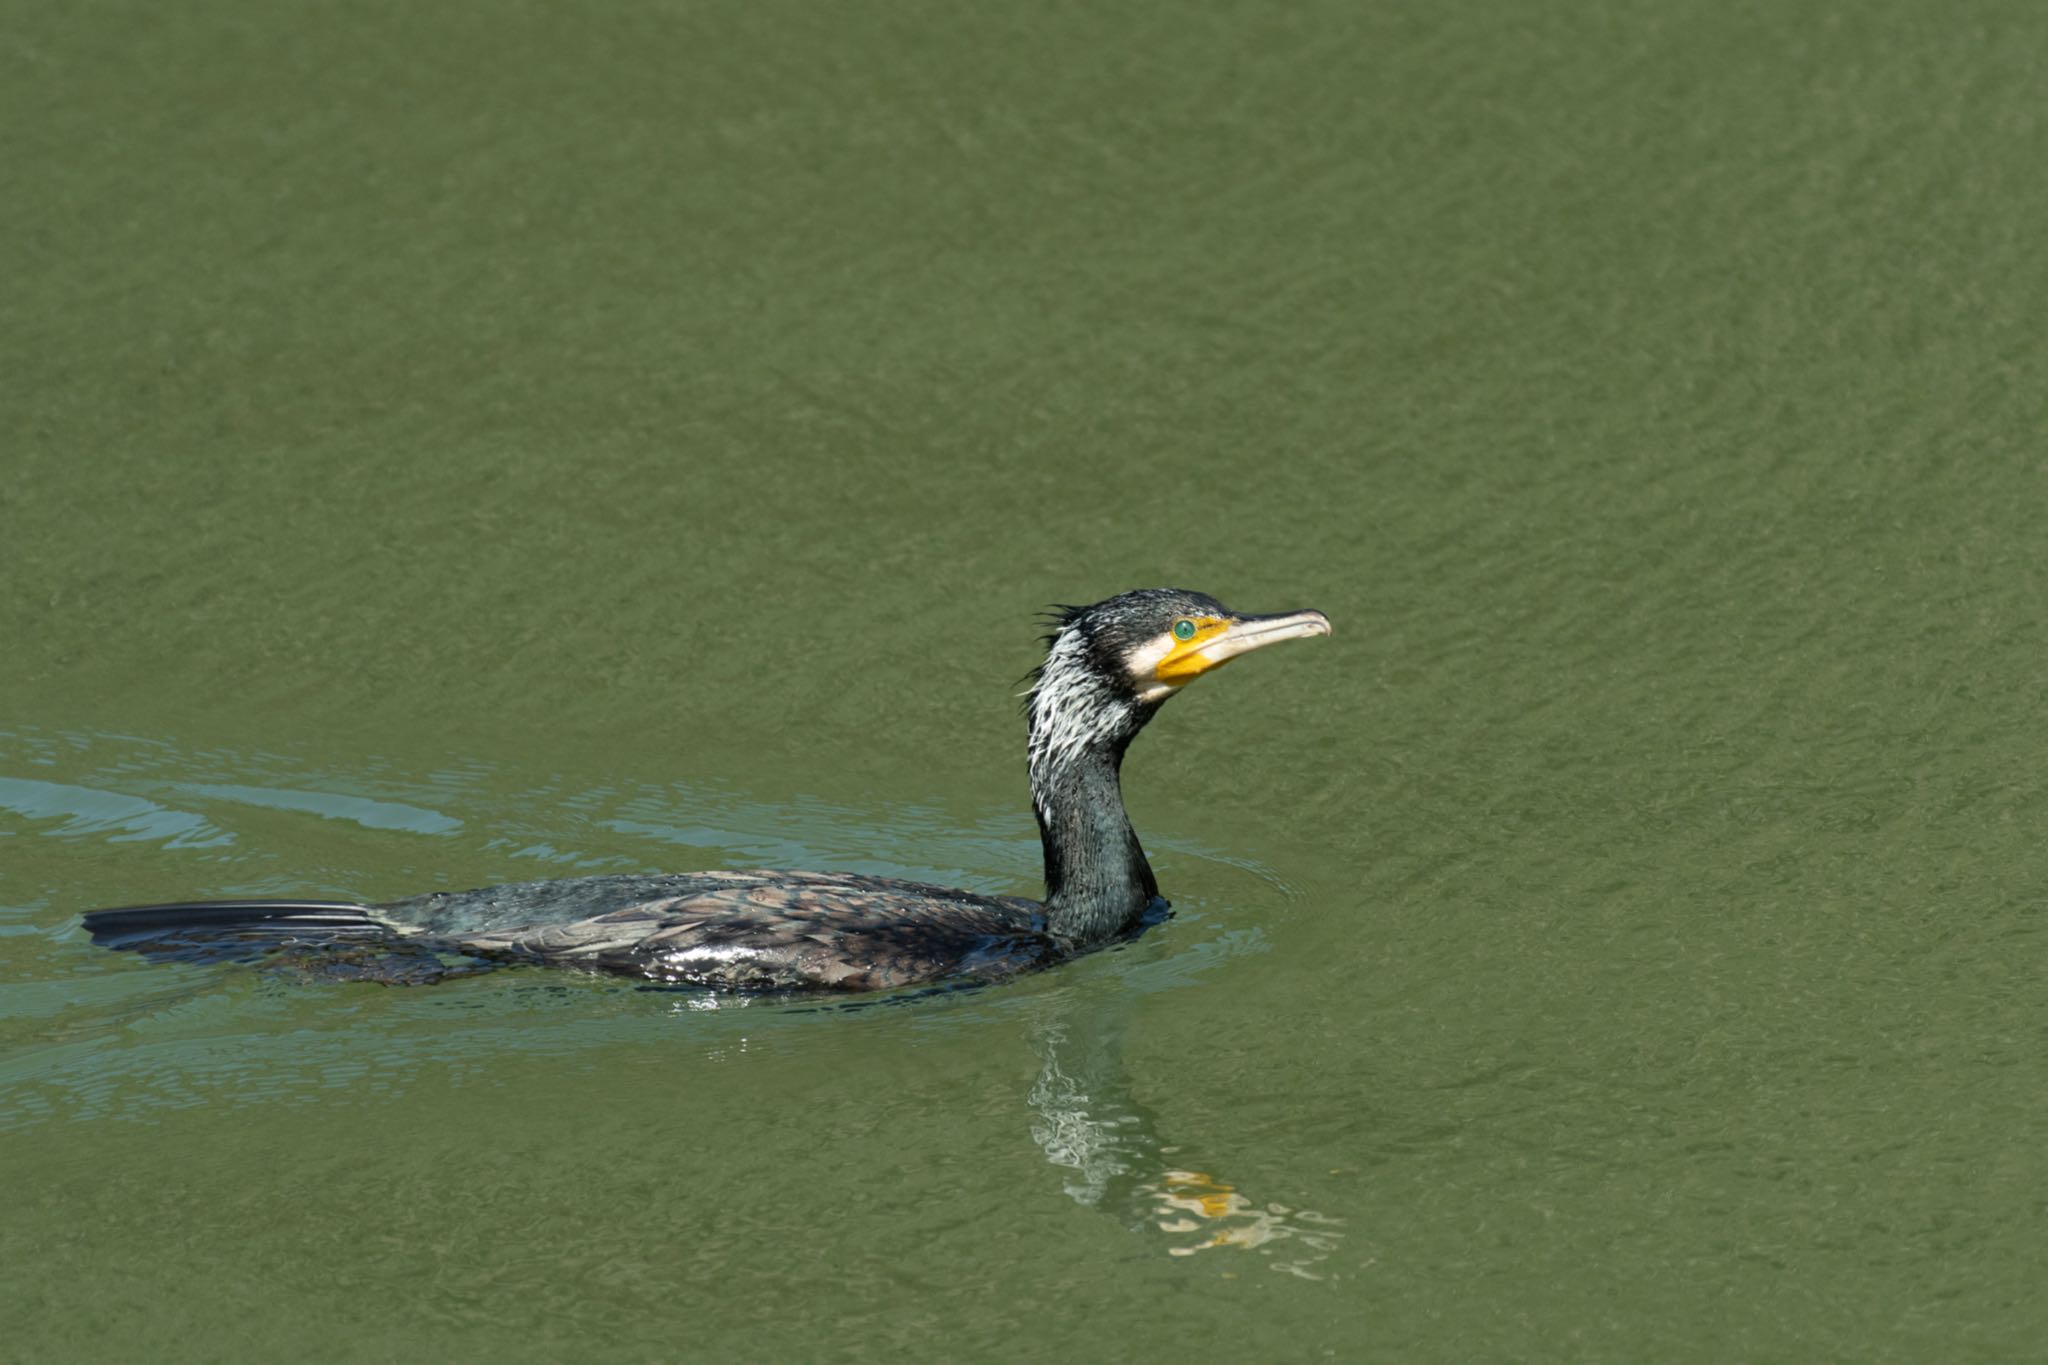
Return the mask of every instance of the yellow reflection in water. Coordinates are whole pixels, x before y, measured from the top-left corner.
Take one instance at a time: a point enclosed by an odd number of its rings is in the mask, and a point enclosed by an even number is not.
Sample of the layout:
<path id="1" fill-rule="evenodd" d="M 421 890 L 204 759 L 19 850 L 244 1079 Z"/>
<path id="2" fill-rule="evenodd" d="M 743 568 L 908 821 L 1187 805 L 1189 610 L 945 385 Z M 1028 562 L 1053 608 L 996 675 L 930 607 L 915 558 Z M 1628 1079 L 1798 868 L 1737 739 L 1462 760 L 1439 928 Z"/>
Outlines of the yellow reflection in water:
<path id="1" fill-rule="evenodd" d="M 1254 1249 L 1291 1240 L 1303 1254 L 1276 1263 L 1274 1268 L 1307 1278 L 1320 1279 L 1310 1268 L 1327 1257 L 1341 1239 L 1338 1221 L 1310 1210 L 1298 1210 L 1273 1202 L 1260 1207 L 1233 1186 L 1203 1171 L 1167 1170 L 1153 1189 L 1158 1229 L 1169 1234 L 1204 1233 L 1199 1241 L 1171 1246 L 1168 1254 L 1183 1257 L 1218 1248 Z"/>

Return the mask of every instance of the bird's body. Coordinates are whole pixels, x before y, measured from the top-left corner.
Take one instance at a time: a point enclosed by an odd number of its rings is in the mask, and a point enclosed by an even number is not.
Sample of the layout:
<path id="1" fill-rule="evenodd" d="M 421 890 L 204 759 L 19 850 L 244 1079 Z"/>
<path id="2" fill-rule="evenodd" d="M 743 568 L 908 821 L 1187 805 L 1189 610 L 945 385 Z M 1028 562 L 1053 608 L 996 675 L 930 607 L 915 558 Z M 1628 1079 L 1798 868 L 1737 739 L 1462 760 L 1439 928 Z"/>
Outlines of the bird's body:
<path id="1" fill-rule="evenodd" d="M 1020 898 L 991 898 L 935 886 L 861 875 L 762 870 L 643 876 L 610 876 L 515 884 L 458 893 L 436 893 L 378 908 L 394 925 L 484 957 L 577 965 L 673 983 L 744 989 L 882 989 L 959 976 L 989 978 L 1039 967 L 1059 956 L 1040 904 Z"/>
<path id="2" fill-rule="evenodd" d="M 1168 696 L 1198 674 L 1262 643 L 1329 631 L 1320 612 L 1241 618 L 1201 594 L 1151 588 L 1062 613 L 1027 701 L 1031 788 L 1045 856 L 1046 901 L 986 896 L 924 884 L 854 874 L 766 871 L 600 876 L 438 892 L 378 905 L 298 901 L 197 902 L 92 912 L 84 922 L 99 942 L 146 952 L 244 956 L 330 944 L 393 950 L 417 961 L 445 954 L 480 962 L 545 964 L 622 974 L 658 983 L 753 991 L 874 990 L 957 979 L 990 980 L 1050 965 L 1134 932 L 1164 905 L 1120 798 L 1120 766 L 1126 746 Z M 424 979 L 395 972 L 384 979 Z"/>

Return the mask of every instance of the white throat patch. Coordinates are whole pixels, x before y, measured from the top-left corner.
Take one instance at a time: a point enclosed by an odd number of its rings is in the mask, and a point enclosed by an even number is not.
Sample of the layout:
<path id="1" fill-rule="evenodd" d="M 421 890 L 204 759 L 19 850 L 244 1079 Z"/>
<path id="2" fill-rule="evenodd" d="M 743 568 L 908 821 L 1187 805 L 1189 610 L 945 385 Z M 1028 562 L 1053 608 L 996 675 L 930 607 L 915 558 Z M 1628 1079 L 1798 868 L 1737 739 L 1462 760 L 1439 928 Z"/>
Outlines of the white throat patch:
<path id="1" fill-rule="evenodd" d="M 1127 656 L 1125 660 L 1132 684 L 1140 700 L 1146 702 L 1160 701 L 1177 690 L 1177 684 L 1162 681 L 1158 676 L 1157 667 L 1173 649 L 1176 643 L 1170 634 L 1162 634 Z"/>

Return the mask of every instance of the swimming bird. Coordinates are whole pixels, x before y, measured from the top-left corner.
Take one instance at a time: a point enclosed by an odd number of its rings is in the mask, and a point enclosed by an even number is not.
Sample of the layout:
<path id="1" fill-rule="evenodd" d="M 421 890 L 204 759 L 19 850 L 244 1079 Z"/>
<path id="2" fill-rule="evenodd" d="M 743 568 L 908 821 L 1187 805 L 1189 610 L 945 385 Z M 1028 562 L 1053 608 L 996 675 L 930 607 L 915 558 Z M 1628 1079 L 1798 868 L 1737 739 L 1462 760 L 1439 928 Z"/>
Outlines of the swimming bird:
<path id="1" fill-rule="evenodd" d="M 1329 634 L 1330 622 L 1320 611 L 1243 616 L 1203 593 L 1157 588 L 1131 591 L 1085 607 L 1055 608 L 1045 656 L 1025 694 L 1029 786 L 1043 850 L 1044 902 L 863 875 L 798 871 L 715 871 L 660 875 L 606 875 L 433 893 L 377 905 L 291 899 L 190 902 L 95 911 L 83 918 L 95 941 L 117 948 L 198 957 L 258 957 L 275 951 L 372 953 L 363 976 L 380 977 L 377 954 L 390 949 L 395 960 L 546 964 L 627 975 L 659 983 L 749 991 L 874 990 L 963 979 L 993 979 L 1052 965 L 1132 935 L 1166 908 L 1123 803 L 1119 776 L 1127 747 L 1163 704 L 1194 679 L 1249 651 L 1285 640 Z"/>

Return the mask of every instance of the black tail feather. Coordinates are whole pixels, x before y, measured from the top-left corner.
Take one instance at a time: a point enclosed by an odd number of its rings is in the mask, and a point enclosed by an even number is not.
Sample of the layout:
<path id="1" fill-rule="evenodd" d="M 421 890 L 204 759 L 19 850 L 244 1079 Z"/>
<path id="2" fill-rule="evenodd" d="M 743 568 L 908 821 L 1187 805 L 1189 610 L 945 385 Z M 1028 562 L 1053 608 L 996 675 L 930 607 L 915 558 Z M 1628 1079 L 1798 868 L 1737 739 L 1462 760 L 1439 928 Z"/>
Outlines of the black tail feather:
<path id="1" fill-rule="evenodd" d="M 82 922 L 97 944 L 150 957 L 192 963 L 246 962 L 296 978 L 329 981 L 366 981 L 392 985 L 424 984 L 492 969 L 495 964 L 444 950 L 446 946 L 399 936 L 369 907 L 348 902 L 266 899 L 172 903 L 110 909 L 86 913 Z"/>
<path id="2" fill-rule="evenodd" d="M 369 907 L 347 902 L 277 899 L 182 902 L 98 910 L 84 914 L 83 925 L 96 941 L 118 947 L 121 938 L 162 930 L 194 931 L 270 924 L 280 930 L 372 928 L 380 926 Z"/>
<path id="3" fill-rule="evenodd" d="M 367 907 L 343 902 L 271 899 L 172 903 L 109 909 L 86 913 L 82 923 L 97 945 L 156 957 L 198 962 L 259 961 L 282 948 L 382 941 L 388 932 Z"/>

